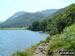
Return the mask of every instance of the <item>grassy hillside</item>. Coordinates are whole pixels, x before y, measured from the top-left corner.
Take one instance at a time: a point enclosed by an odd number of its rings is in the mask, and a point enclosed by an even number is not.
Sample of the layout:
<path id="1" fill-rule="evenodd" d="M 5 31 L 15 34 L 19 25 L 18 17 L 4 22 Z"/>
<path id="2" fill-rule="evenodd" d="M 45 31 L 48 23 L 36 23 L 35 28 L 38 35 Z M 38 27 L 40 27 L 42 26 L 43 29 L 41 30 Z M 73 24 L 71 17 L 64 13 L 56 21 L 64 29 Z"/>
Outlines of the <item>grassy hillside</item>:
<path id="1" fill-rule="evenodd" d="M 44 15 L 49 15 L 49 16 L 57 12 L 59 9 L 49 9 L 45 10 L 37 12 L 37 13 L 46 14 Z"/>
<path id="2" fill-rule="evenodd" d="M 41 20 L 46 17 L 42 14 L 34 13 L 26 13 L 28 14 L 23 14 L 9 21 L 6 21 L 2 24 L 0 25 L 4 28 L 5 27 L 9 28 L 7 27 L 24 27 L 29 25 L 33 22 L 31 21 Z"/>
<path id="3" fill-rule="evenodd" d="M 55 11 L 56 13 L 57 9 L 55 10 L 50 10 L 42 11 L 34 13 L 25 12 L 23 11 L 15 13 L 14 15 L 7 19 L 4 23 L 0 24 L 0 27 L 3 28 L 8 28 L 19 27 L 23 27 L 31 25 L 33 21 L 39 21 L 44 19 L 50 15 L 52 15 Z M 44 14 L 43 15 L 43 13 L 44 13 Z"/>
<path id="4" fill-rule="evenodd" d="M 72 26 L 65 28 L 62 34 L 58 34 L 54 36 L 52 36 L 50 42 L 51 40 L 51 44 L 49 49 L 49 53 L 51 53 L 51 55 L 56 56 L 60 56 L 58 51 L 59 51 L 63 48 L 67 48 L 68 51 L 75 51 L 75 50 L 71 49 L 75 47 L 75 24 L 72 25 Z"/>

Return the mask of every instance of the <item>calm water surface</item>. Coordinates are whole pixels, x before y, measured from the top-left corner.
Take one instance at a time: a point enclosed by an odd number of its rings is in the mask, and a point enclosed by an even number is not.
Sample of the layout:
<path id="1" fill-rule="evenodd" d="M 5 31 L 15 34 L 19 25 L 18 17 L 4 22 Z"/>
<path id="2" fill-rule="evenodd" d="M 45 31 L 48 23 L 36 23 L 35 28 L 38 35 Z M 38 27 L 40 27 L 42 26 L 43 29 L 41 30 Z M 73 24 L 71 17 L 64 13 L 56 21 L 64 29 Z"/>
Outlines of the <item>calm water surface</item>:
<path id="1" fill-rule="evenodd" d="M 24 49 L 28 48 L 35 44 L 40 42 L 41 40 L 45 40 L 47 36 L 48 37 L 50 35 L 38 32 L 35 32 L 27 30 L 0 30 L 0 56 L 10 56 L 10 54 L 16 51 L 24 51 Z"/>

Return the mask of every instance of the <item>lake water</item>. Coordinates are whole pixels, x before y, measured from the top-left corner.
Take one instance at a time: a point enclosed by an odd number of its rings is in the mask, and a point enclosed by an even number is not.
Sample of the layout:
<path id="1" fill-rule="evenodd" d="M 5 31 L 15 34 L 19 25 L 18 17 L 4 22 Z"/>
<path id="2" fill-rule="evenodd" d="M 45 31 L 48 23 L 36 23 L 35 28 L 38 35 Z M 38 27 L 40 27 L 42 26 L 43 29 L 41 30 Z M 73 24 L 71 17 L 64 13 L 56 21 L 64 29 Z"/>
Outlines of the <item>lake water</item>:
<path id="1" fill-rule="evenodd" d="M 27 30 L 0 30 L 0 56 L 11 56 L 9 55 L 16 51 L 24 51 L 24 49 L 28 48 L 35 44 L 39 43 L 41 40 L 45 40 L 47 36 L 48 37 L 50 35 L 38 32 L 35 32 Z"/>

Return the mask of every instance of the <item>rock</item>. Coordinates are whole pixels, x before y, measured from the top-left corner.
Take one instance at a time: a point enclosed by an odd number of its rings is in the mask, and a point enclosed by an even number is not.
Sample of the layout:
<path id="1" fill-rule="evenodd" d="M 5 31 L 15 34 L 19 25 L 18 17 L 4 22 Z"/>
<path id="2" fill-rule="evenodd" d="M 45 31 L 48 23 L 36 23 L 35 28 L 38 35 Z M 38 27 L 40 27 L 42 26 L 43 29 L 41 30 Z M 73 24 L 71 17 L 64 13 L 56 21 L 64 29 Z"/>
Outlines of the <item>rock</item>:
<path id="1" fill-rule="evenodd" d="M 49 43 L 43 43 L 45 44 L 40 44 L 40 45 L 35 51 L 33 55 L 34 56 L 46 56 L 46 53 Z"/>

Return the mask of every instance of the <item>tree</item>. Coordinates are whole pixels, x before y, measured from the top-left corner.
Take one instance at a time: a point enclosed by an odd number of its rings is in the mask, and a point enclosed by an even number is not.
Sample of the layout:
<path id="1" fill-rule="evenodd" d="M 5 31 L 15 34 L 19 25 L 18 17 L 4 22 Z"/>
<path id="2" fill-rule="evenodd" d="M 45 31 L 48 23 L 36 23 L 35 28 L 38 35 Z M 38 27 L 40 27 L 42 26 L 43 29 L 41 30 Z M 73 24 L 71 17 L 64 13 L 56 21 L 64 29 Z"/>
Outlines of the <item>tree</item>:
<path id="1" fill-rule="evenodd" d="M 39 28 L 39 21 L 34 21 L 31 26 L 28 27 L 28 29 L 30 29 L 34 31 L 38 31 L 39 30 L 38 26 Z"/>
<path id="2" fill-rule="evenodd" d="M 40 30 L 45 31 L 45 29 L 47 25 L 47 20 L 45 19 L 41 21 L 40 20 L 39 28 Z"/>

